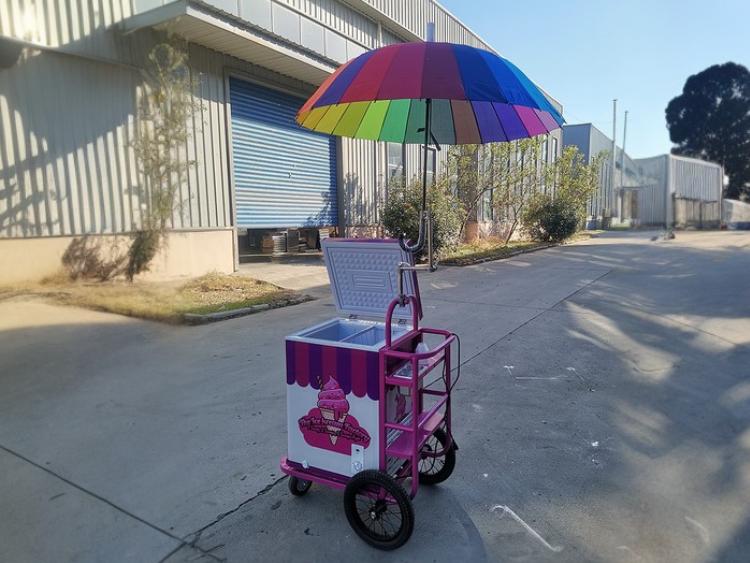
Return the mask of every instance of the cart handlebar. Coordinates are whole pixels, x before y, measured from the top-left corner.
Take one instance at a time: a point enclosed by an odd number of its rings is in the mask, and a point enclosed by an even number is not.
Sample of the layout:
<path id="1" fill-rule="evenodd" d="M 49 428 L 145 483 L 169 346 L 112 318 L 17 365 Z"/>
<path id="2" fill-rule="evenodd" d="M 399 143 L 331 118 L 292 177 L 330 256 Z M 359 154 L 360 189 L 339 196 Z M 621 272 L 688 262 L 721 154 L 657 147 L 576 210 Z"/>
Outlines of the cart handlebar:
<path id="1" fill-rule="evenodd" d="M 456 339 L 456 335 L 452 333 L 444 334 L 445 338 L 439 345 L 424 352 L 408 352 L 396 350 L 388 350 L 385 352 L 387 356 L 405 360 L 414 360 L 418 361 L 427 360 L 437 355 L 450 346 Z M 420 329 L 420 332 L 425 333 L 432 332 L 424 329 Z M 441 331 L 439 334 L 444 335 Z"/>
<path id="2" fill-rule="evenodd" d="M 385 326 L 386 346 L 390 348 L 392 340 L 392 329 L 391 331 L 393 312 L 397 306 L 406 307 L 408 303 L 412 303 L 412 322 L 413 330 L 418 330 L 418 302 L 415 296 L 411 295 L 401 295 L 401 296 L 394 298 L 389 305 L 385 319 Z"/>

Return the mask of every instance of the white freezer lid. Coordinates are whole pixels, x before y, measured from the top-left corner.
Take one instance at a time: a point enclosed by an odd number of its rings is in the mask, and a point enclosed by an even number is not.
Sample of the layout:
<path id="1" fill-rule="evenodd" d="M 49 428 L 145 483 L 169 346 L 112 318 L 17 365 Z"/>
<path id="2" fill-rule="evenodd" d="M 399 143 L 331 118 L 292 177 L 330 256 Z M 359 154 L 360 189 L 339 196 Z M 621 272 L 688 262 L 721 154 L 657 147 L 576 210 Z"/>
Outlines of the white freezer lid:
<path id="1" fill-rule="evenodd" d="M 403 262 L 413 265 L 413 256 L 401 248 L 399 242 L 393 239 L 342 239 L 328 238 L 321 242 L 333 296 L 339 313 L 348 316 L 353 315 L 365 317 L 384 318 L 388 306 L 394 298 L 398 296 L 398 265 Z M 407 295 L 415 295 L 420 300 L 416 271 L 404 272 L 404 290 Z M 411 320 L 412 316 L 412 307 L 411 303 L 406 307 L 397 307 L 394 311 L 394 318 Z M 417 309 L 420 319 L 422 315 L 421 304 Z"/>

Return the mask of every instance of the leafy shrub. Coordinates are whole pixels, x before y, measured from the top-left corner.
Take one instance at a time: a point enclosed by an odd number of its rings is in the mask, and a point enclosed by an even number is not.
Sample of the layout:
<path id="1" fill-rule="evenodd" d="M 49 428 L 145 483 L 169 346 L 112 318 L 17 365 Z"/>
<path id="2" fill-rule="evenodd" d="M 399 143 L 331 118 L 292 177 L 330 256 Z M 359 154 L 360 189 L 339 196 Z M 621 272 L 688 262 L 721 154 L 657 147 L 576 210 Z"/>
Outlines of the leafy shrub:
<path id="1" fill-rule="evenodd" d="M 457 244 L 463 219 L 463 212 L 459 201 L 447 188 L 447 179 L 441 179 L 428 188 L 428 205 L 432 220 L 434 252 L 439 255 L 452 248 Z M 419 227 L 419 217 L 421 202 L 421 182 L 415 179 L 409 185 L 391 187 L 388 200 L 384 206 L 382 216 L 383 225 L 388 235 L 396 237 L 405 232 L 406 238 L 414 242 L 418 239 Z M 427 251 L 424 245 L 423 254 Z"/>
<path id="2" fill-rule="evenodd" d="M 560 198 L 552 199 L 548 194 L 536 194 L 528 203 L 523 213 L 522 220 L 526 233 L 535 240 L 549 242 L 561 242 L 573 235 L 577 230 L 579 222 L 579 211 L 577 206 L 568 199 Z"/>

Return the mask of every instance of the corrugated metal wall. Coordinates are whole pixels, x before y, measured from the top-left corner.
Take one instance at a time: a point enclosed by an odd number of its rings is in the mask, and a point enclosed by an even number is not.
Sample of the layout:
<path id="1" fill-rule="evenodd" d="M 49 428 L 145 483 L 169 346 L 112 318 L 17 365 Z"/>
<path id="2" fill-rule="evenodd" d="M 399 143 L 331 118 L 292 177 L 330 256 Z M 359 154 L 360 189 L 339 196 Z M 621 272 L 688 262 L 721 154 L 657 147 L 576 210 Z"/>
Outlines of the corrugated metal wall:
<path id="1" fill-rule="evenodd" d="M 720 201 L 722 194 L 722 168 L 716 164 L 670 155 L 670 179 L 673 193 L 680 197 L 691 199 L 707 201 Z"/>
<path id="2" fill-rule="evenodd" d="M 491 49 L 483 41 L 438 4 L 431 0 L 364 0 L 369 4 L 395 21 L 419 37 L 426 38 L 426 22 L 434 22 L 436 40 L 466 44 Z"/>
<path id="3" fill-rule="evenodd" d="M 656 184 L 640 186 L 637 191 L 637 217 L 635 217 L 635 221 L 638 227 L 655 226 L 664 226 L 665 222 L 665 195 L 662 187 Z"/>
<path id="4" fill-rule="evenodd" d="M 382 45 L 389 45 L 403 42 L 403 40 L 395 34 L 387 30 L 383 29 L 381 35 Z"/>
<path id="5" fill-rule="evenodd" d="M 599 218 L 616 213 L 617 205 L 617 197 L 612 185 L 611 171 L 612 165 L 611 158 L 612 140 L 590 123 L 563 126 L 563 138 L 565 146 L 576 146 L 583 155 L 586 161 L 590 163 L 592 159 L 603 152 L 611 156 L 603 162 L 599 178 L 599 187 L 588 203 L 588 214 L 593 218 Z M 623 152 L 620 147 L 616 147 L 615 169 L 615 187 L 637 187 L 640 183 L 636 163 L 626 153 L 624 157 L 625 173 L 621 173 L 620 165 Z"/>
<path id="6" fill-rule="evenodd" d="M 656 157 L 641 159 L 635 161 L 641 179 L 641 183 L 638 189 L 638 213 L 637 222 L 639 226 L 661 226 L 665 225 L 666 212 L 665 207 L 666 203 L 667 175 L 667 154 Z"/>
<path id="7" fill-rule="evenodd" d="M 16 66 L 0 70 L 0 236 L 20 237 L 125 232 L 137 228 L 144 200 L 140 193 L 141 182 L 130 143 L 134 137 L 137 93 L 142 80 L 139 68 L 158 35 L 147 30 L 124 37 L 110 26 L 133 13 L 136 7 L 152 4 L 127 0 L 0 0 L 0 34 L 54 48 L 61 52 L 26 50 Z M 226 80 L 228 73 L 240 73 L 308 96 L 314 87 L 196 45 L 190 45 L 190 60 L 197 86 L 195 95 L 199 110 L 189 125 L 191 135 L 181 157 L 195 162 L 188 175 L 173 222 L 176 229 L 224 228 L 231 225 L 232 203 L 227 136 Z M 341 140 L 340 191 L 348 203 L 341 211 L 347 223 L 362 225 L 378 222 L 378 204 L 384 198 L 385 145 L 364 141 Z M 437 22 L 436 38 L 482 46 L 481 41 L 431 0 L 374 0 L 369 3 L 422 37 L 428 20 Z M 378 25 L 348 5 L 335 0 L 278 0 L 365 44 L 374 44 Z M 406 178 L 410 180 L 421 175 L 421 158 L 418 144 L 406 147 Z M 380 29 L 382 41 L 387 44 L 401 40 L 394 31 Z M 436 154 L 438 175 L 444 169 L 447 150 Z"/>
<path id="8" fill-rule="evenodd" d="M 141 184 L 130 143 L 134 139 L 137 93 L 141 80 L 140 71 L 125 65 L 116 65 L 71 55 L 27 50 L 14 67 L 0 71 L 0 236 L 18 237 L 126 232 L 137 227 L 143 202 L 139 188 Z M 176 229 L 219 228 L 230 226 L 231 208 L 225 98 L 225 68 L 300 90 L 301 95 L 310 93 L 311 87 L 193 44 L 190 48 L 190 59 L 197 88 L 195 94 L 198 110 L 189 124 L 190 136 L 182 156 L 194 162 L 180 196 L 173 223 Z M 151 34 L 141 34 L 133 38 L 136 45 L 129 54 L 135 60 L 149 49 L 155 39 Z"/>
<path id="9" fill-rule="evenodd" d="M 426 33 L 426 23 L 431 21 L 435 23 L 436 31 L 436 40 L 467 44 L 490 49 L 490 47 L 441 6 L 432 0 L 363 0 L 414 34 L 425 39 Z M 290 6 L 330 27 L 371 48 L 377 46 L 377 24 L 344 2 L 336 0 L 277 0 Z M 393 33 L 384 30 L 383 44 L 392 43 Z"/>
<path id="10" fill-rule="evenodd" d="M 0 220 L 0 235 L 14 237 L 116 232 L 130 229 L 140 215 L 140 199 L 137 188 L 138 180 L 132 152 L 128 147 L 134 135 L 134 110 L 137 75 L 131 71 L 64 55 L 26 52 L 16 66 L 0 71 Z"/>
<path id="11" fill-rule="evenodd" d="M 337 0 L 277 0 L 288 5 L 311 17 L 323 25 L 339 32 L 369 48 L 377 47 L 377 24 L 373 21 L 351 7 Z"/>
<path id="12" fill-rule="evenodd" d="M 701 205 L 697 202 L 719 202 L 721 198 L 723 182 L 721 166 L 715 164 L 671 155 L 661 155 L 656 157 L 634 160 L 633 162 L 640 176 L 640 186 L 638 190 L 638 222 L 640 226 L 656 225 L 661 226 L 665 224 L 667 210 L 665 208 L 669 197 L 671 221 L 675 220 L 680 224 L 704 223 L 708 226 L 718 220 L 719 206 Z M 694 204 L 684 200 L 696 201 L 697 209 Z"/>
<path id="13" fill-rule="evenodd" d="M 371 141 L 341 138 L 340 145 L 339 201 L 343 224 L 349 226 L 357 226 L 372 225 L 378 222 L 379 203 L 382 199 L 383 179 L 382 175 L 383 165 L 381 158 L 382 144 Z"/>
<path id="14" fill-rule="evenodd" d="M 0 235 L 17 237 L 127 232 L 137 227 L 145 200 L 140 192 L 141 183 L 131 145 L 135 132 L 137 93 L 141 83 L 141 73 L 126 66 L 98 63 L 85 58 L 52 52 L 27 50 L 14 67 L 0 72 Z M 181 193 L 173 222 L 175 228 L 215 228 L 229 225 L 230 210 L 224 93 L 224 57 L 199 47 L 191 47 L 191 64 L 195 72 L 197 112 L 189 125 L 192 133 L 182 156 L 196 162 Z"/>
<path id="15" fill-rule="evenodd" d="M 750 229 L 750 204 L 735 200 L 723 199 L 721 204 L 722 216 L 722 220 L 729 229 Z"/>
<path id="16" fill-rule="evenodd" d="M 0 35 L 11 37 L 49 47 L 60 47 L 72 52 L 85 53 L 95 53 L 98 58 L 117 59 L 120 53 L 120 47 L 117 37 L 105 31 L 112 25 L 132 15 L 133 11 L 133 0 L 1 0 L 0 5 Z"/>

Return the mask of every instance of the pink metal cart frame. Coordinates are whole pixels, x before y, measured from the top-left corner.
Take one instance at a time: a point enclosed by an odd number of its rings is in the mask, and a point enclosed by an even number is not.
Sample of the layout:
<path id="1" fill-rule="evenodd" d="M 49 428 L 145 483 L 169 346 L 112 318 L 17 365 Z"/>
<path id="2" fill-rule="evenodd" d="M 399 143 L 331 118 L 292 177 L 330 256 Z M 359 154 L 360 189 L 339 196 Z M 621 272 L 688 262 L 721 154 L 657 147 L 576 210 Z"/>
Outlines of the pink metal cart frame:
<path id="1" fill-rule="evenodd" d="M 410 496 L 414 498 L 418 489 L 419 480 L 418 476 L 419 460 L 423 455 L 438 457 L 444 452 L 421 453 L 422 447 L 435 430 L 444 424 L 449 441 L 444 448 L 453 447 L 451 432 L 451 404 L 450 400 L 451 378 L 451 345 L 455 340 L 455 335 L 449 331 L 419 326 L 417 298 L 413 296 L 405 296 L 404 300 L 397 298 L 392 301 L 386 313 L 386 344 L 379 352 L 379 368 L 380 396 L 385 397 L 387 386 L 402 386 L 410 390 L 412 416 L 409 425 L 386 421 L 386 401 L 380 401 L 380 422 L 379 426 L 380 440 L 380 471 L 387 471 L 389 457 L 404 459 L 403 463 L 393 476 L 401 481 L 411 476 Z M 285 456 L 281 461 L 281 469 L 286 474 L 342 490 L 346 486 L 349 477 L 314 468 L 303 468 L 300 464 L 288 461 Z M 412 330 L 392 342 L 391 323 L 395 307 L 404 306 L 406 301 L 410 301 L 415 305 L 412 309 Z M 437 390 L 420 388 L 423 378 L 440 366 L 444 364 L 444 390 Z M 413 348 L 428 334 L 442 336 L 443 340 L 438 346 L 426 352 L 406 352 L 403 347 L 412 343 Z M 388 447 L 386 435 L 389 429 L 400 431 L 401 435 Z M 424 411 L 424 394 L 438 398 L 437 402 Z M 405 377 L 401 369 L 406 363 L 410 368 L 410 377 Z"/>
<path id="2" fill-rule="evenodd" d="M 281 470 L 290 476 L 289 489 L 294 496 L 305 495 L 313 482 L 344 490 L 344 510 L 352 528 L 363 540 L 380 549 L 395 549 L 407 541 L 414 527 L 413 500 L 421 484 L 432 485 L 445 481 L 454 470 L 456 446 L 451 433 L 452 345 L 458 337 L 449 331 L 419 326 L 422 313 L 417 276 L 411 255 L 402 251 L 397 241 L 326 240 L 323 246 L 333 295 L 339 317 L 286 336 L 288 453 L 281 461 Z"/>

